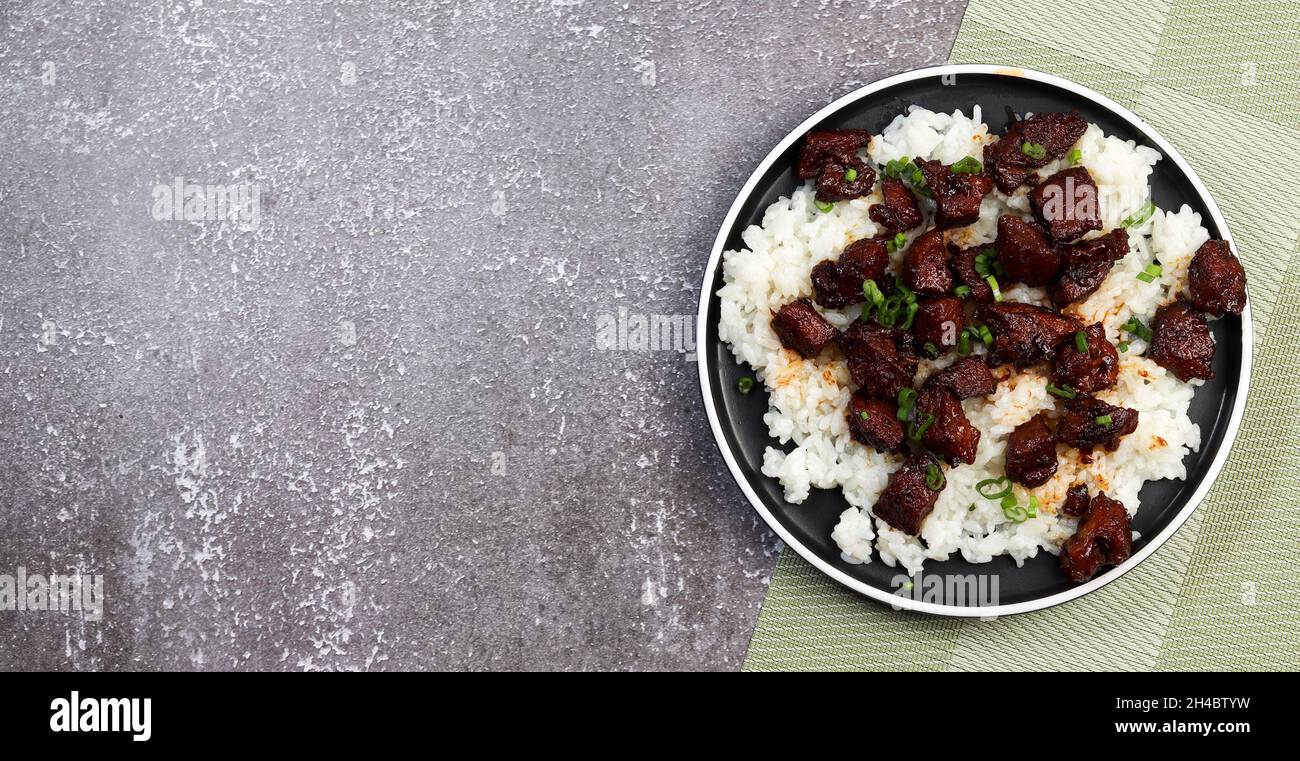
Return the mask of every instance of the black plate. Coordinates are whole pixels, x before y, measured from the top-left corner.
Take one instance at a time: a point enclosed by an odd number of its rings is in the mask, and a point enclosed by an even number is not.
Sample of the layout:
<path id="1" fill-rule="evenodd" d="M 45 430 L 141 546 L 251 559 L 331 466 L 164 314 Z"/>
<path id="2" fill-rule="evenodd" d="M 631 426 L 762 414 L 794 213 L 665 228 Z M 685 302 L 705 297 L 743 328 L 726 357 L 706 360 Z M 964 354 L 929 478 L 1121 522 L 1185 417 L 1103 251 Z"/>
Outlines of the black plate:
<path id="1" fill-rule="evenodd" d="M 912 103 L 942 114 L 960 109 L 969 116 L 977 104 L 992 133 L 1000 134 L 1014 113 L 1076 110 L 1106 133 L 1157 149 L 1163 156 L 1150 178 L 1156 204 L 1163 209 L 1176 209 L 1185 203 L 1201 215 L 1202 223 L 1214 238 L 1229 238 L 1217 209 L 1192 172 L 1148 125 L 1125 118 L 1123 109 L 1078 85 L 1031 72 L 1014 75 L 995 73 L 992 67 L 952 66 L 920 71 L 865 88 L 883 87 L 860 98 L 828 109 L 793 132 L 788 145 L 768 161 L 736 203 L 733 221 L 721 231 L 707 283 L 707 300 L 702 298 L 699 348 L 703 389 L 716 414 L 715 432 L 738 482 L 749 487 L 761 515 L 803 555 L 838 580 L 880 598 L 895 592 L 899 568 L 887 568 L 876 555 L 870 564 L 854 565 L 843 561 L 830 533 L 847 505 L 839 490 L 815 490 L 802 505 L 785 503 L 779 483 L 761 473 L 763 450 L 777 442 L 768 436 L 762 417 L 767 408 L 767 395 L 760 387 L 748 396 L 735 392 L 737 379 L 752 372 L 747 365 L 738 365 L 726 344 L 718 340 L 719 300 L 715 293 L 723 286 L 719 251 L 743 248 L 742 230 L 760 222 L 764 208 L 799 186 L 793 171 L 802 134 L 811 129 L 866 128 L 877 134 Z M 1211 323 L 1218 347 L 1214 363 L 1215 379 L 1197 390 L 1189 415 L 1201 428 L 1202 447 L 1186 458 L 1187 480 L 1149 482 L 1141 491 L 1141 506 L 1132 527 L 1143 536 L 1134 546 L 1134 557 L 1122 566 L 1105 572 L 1082 590 L 1062 577 L 1055 556 L 1041 552 L 1018 569 L 1012 559 L 1003 555 L 986 564 L 969 564 L 956 553 L 948 562 L 926 561 L 924 575 L 998 574 L 1001 614 L 1046 607 L 1102 585 L 1131 568 L 1181 525 L 1208 488 L 1226 456 L 1244 400 L 1249 363 L 1248 313 L 1242 318 L 1228 317 Z M 970 616 L 972 612 L 945 606 L 943 610 L 903 604 L 932 612 Z"/>

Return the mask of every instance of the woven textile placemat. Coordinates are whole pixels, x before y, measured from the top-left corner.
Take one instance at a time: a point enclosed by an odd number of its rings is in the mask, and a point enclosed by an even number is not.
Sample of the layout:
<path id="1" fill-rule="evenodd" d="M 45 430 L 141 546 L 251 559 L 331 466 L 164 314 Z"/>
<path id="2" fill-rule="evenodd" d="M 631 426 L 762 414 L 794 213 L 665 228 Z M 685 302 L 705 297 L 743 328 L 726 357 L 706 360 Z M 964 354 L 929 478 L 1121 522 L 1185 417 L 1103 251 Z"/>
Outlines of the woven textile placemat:
<path id="1" fill-rule="evenodd" d="M 1293 178 L 1300 169 L 1300 1 L 1221 0 L 1125 3 L 1088 0 L 972 0 L 950 57 L 953 62 L 1015 65 L 1060 75 L 1107 95 L 1142 116 L 1178 148 L 1205 183 L 1227 219 L 1248 273 L 1256 339 L 1254 372 L 1245 418 L 1234 448 L 1208 499 L 1166 544 L 1126 576 L 1081 599 L 1047 610 L 989 621 L 962 621 L 897 611 L 843 589 L 787 548 L 779 560 L 744 666 L 745 670 L 817 669 L 821 670 L 1294 669 L 1300 665 L 1300 342 L 1300 197 Z"/>

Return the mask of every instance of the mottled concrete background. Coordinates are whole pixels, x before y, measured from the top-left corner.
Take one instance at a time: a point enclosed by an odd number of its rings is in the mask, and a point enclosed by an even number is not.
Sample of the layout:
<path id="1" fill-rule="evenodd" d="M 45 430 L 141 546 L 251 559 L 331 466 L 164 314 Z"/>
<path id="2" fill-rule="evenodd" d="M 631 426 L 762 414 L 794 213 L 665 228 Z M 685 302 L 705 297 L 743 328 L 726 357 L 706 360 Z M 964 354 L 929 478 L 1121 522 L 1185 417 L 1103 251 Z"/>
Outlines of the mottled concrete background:
<path id="1" fill-rule="evenodd" d="M 703 265 L 720 220 L 748 172 L 787 130 L 827 101 L 877 77 L 946 59 L 963 2 L 599 3 L 296 2 L 91 0 L 0 5 L 0 574 L 102 573 L 106 608 L 101 623 L 64 613 L 0 611 L 0 669 L 736 668 L 744 654 L 777 549 L 728 476 L 707 432 L 686 343 L 600 350 L 601 326 L 653 317 L 690 325 Z M 176 180 L 249 192 L 259 216 L 241 222 L 188 220 L 170 188 Z"/>

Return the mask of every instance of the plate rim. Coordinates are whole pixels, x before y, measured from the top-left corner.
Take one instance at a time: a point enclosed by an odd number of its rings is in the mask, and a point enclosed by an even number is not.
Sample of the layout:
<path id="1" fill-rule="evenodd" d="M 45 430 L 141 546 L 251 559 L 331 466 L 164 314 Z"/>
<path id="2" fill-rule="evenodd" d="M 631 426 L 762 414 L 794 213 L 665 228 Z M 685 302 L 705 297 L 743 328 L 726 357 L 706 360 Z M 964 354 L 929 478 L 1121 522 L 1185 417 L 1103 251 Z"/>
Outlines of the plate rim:
<path id="1" fill-rule="evenodd" d="M 993 618 L 1045 609 L 1079 598 L 1118 579 L 1141 563 L 1172 537 L 1202 503 L 1218 477 L 1237 438 L 1244 413 L 1251 380 L 1253 360 L 1253 326 L 1249 298 L 1241 316 L 1242 356 L 1237 394 L 1222 441 L 1198 487 L 1168 525 L 1128 560 L 1086 583 L 1052 595 L 1016 603 L 982 607 L 939 604 L 917 600 L 878 589 L 832 566 L 795 538 L 767 508 L 741 471 L 734 455 L 727 445 L 713 400 L 713 387 L 708 373 L 707 322 L 708 309 L 714 294 L 710 291 L 731 229 L 756 185 L 778 157 L 813 126 L 848 105 L 897 84 L 943 75 L 986 74 L 1027 79 L 1061 88 L 1089 100 L 1125 120 L 1161 150 L 1165 160 L 1170 160 L 1187 176 L 1225 240 L 1236 249 L 1232 234 L 1212 195 L 1183 156 L 1148 123 L 1127 108 L 1085 86 L 1061 77 L 1022 67 L 991 64 L 943 64 L 899 73 L 860 87 L 835 100 L 802 121 L 772 148 L 742 186 L 723 220 L 704 271 L 696 319 L 697 368 L 703 400 L 714 441 L 737 485 L 755 510 L 780 539 L 821 572 L 850 589 L 896 609 L 959 618 Z"/>

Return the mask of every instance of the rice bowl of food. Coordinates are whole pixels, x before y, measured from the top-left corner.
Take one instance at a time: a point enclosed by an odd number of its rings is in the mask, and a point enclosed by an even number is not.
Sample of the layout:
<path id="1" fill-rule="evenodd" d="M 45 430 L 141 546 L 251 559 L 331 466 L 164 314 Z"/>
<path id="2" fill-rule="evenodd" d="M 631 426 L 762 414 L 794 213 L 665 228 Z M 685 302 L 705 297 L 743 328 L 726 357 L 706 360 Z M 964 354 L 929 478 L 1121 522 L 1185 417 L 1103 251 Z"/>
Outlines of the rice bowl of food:
<path id="1" fill-rule="evenodd" d="M 1131 112 L 1087 89 L 1045 74 L 987 66 L 947 66 L 891 77 L 839 100 L 792 131 L 752 175 L 722 226 L 705 277 L 696 340 L 707 415 L 725 460 L 750 502 L 787 544 L 840 583 L 895 606 L 951 615 L 997 615 L 1041 608 L 1079 596 L 1123 574 L 1160 546 L 1190 515 L 1222 466 L 1241 416 L 1249 381 L 1251 332 L 1244 273 L 1219 210 L 1178 152 Z M 965 572 L 996 576 L 1000 599 L 970 605 L 899 595 L 897 579 Z"/>

